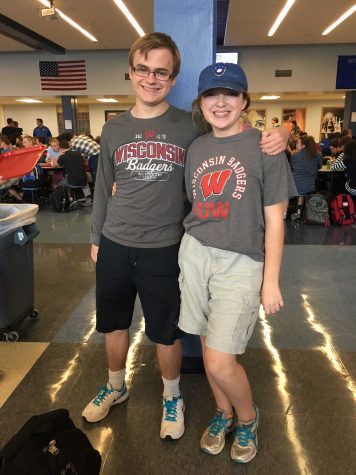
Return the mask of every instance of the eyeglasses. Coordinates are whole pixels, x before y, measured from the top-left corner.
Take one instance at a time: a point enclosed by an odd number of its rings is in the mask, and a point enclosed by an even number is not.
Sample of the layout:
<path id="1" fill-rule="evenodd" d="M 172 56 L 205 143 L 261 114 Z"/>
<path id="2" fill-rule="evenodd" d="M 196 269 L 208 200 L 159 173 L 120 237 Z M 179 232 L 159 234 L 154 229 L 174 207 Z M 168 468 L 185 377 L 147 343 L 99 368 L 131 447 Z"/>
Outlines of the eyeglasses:
<path id="1" fill-rule="evenodd" d="M 144 66 L 135 66 L 137 67 L 132 67 L 132 69 L 137 76 L 147 78 L 149 77 L 151 73 L 154 74 L 154 75 L 157 80 L 163 81 L 167 81 L 172 78 L 172 74 L 165 70 L 161 70 L 159 69 L 152 71 L 148 68 Z"/>

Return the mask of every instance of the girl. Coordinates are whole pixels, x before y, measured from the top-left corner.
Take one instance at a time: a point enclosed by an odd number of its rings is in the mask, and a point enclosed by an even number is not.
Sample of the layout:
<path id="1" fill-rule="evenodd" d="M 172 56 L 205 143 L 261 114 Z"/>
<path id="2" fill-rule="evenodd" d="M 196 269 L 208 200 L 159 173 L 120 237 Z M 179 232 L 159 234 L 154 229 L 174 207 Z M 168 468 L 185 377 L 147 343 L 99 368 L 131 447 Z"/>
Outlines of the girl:
<path id="1" fill-rule="evenodd" d="M 304 135 L 298 139 L 296 146 L 296 152 L 291 156 L 290 163 L 298 194 L 297 214 L 293 216 L 297 219 L 300 219 L 302 214 L 302 210 L 306 196 L 315 192 L 317 176 L 318 176 L 318 171 L 322 165 L 322 160 L 321 155 L 317 150 L 316 144 L 314 139 L 312 136 Z"/>
<path id="2" fill-rule="evenodd" d="M 244 352 L 257 318 L 261 298 L 266 314 L 275 313 L 284 305 L 278 283 L 284 236 L 283 211 L 289 196 L 295 196 L 294 184 L 285 155 L 268 157 L 259 150 L 260 131 L 252 128 L 243 131 L 240 115 L 249 105 L 250 99 L 247 93 L 247 79 L 242 69 L 236 64 L 220 63 L 206 67 L 200 74 L 196 106 L 203 116 L 205 125 L 213 129 L 210 133 L 195 140 L 188 151 L 186 169 L 186 185 L 188 197 L 192 204 L 192 210 L 184 222 L 186 234 L 183 238 L 179 254 L 181 296 L 182 300 L 179 327 L 186 332 L 201 335 L 204 362 L 207 376 L 216 401 L 217 411 L 201 438 L 201 449 L 210 454 L 218 454 L 224 449 L 226 433 L 235 431 L 230 455 L 235 462 L 246 463 L 256 455 L 259 412 L 253 401 L 249 382 L 243 368 L 236 360 L 236 355 Z"/>

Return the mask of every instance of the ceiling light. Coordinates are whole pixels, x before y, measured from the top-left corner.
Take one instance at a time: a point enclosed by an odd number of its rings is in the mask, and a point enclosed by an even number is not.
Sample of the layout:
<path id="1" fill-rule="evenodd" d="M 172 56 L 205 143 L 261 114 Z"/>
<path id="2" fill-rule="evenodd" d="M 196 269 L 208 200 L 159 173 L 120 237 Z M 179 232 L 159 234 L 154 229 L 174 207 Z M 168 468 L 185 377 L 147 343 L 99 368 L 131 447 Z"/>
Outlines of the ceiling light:
<path id="1" fill-rule="evenodd" d="M 19 99 L 15 100 L 18 102 L 29 103 L 40 103 L 43 101 L 29 98 L 24 98 L 23 99 Z"/>
<path id="2" fill-rule="evenodd" d="M 69 24 L 74 28 L 81 32 L 81 33 L 89 39 L 94 42 L 95 42 L 99 41 L 92 35 L 73 20 L 62 12 L 62 11 L 57 8 L 55 8 L 56 13 L 65 21 Z M 40 3 L 46 7 L 49 8 L 54 5 L 48 0 L 39 0 Z"/>
<path id="3" fill-rule="evenodd" d="M 279 98 L 280 98 L 280 96 L 274 95 L 265 95 L 261 97 L 260 96 L 260 100 L 275 100 Z"/>
<path id="4" fill-rule="evenodd" d="M 136 30 L 140 37 L 141 37 L 145 35 L 145 33 L 138 23 L 134 17 L 128 9 L 122 0 L 113 0 L 114 2 L 124 15 L 134 28 Z"/>
<path id="5" fill-rule="evenodd" d="M 113 98 L 99 98 L 101 99 L 96 99 L 97 101 L 105 103 L 115 103 L 119 102 L 119 101 Z"/>
<path id="6" fill-rule="evenodd" d="M 285 5 L 279 14 L 276 20 L 268 33 L 268 36 L 273 36 L 276 31 L 283 20 L 295 2 L 295 0 L 287 0 L 286 4 Z"/>
<path id="7" fill-rule="evenodd" d="M 322 32 L 322 35 L 326 35 L 328 34 L 345 20 L 356 11 L 356 4 L 348 10 L 333 23 L 326 29 Z"/>

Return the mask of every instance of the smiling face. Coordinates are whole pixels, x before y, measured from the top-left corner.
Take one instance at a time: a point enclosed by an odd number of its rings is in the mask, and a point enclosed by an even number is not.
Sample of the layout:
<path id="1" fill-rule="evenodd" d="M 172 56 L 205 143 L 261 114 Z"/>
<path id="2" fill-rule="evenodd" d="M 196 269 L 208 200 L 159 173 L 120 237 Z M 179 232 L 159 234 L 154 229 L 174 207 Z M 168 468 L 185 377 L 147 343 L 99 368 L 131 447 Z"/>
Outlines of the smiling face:
<path id="1" fill-rule="evenodd" d="M 137 76 L 131 68 L 129 74 L 132 85 L 136 95 L 136 102 L 133 113 L 140 115 L 146 111 L 159 115 L 167 109 L 168 105 L 166 98 L 175 82 L 175 78 L 164 81 L 156 79 L 155 75 L 151 73 L 148 77 Z M 137 50 L 132 61 L 134 67 L 140 66 L 148 68 L 151 71 L 165 71 L 171 74 L 173 70 L 173 57 L 171 52 L 165 48 L 157 48 L 152 50 L 147 54 L 147 58 Z"/>
<path id="2" fill-rule="evenodd" d="M 247 104 L 242 93 L 237 93 L 227 89 L 214 89 L 205 93 L 201 98 L 200 106 L 205 119 L 212 127 L 214 135 L 218 137 L 230 136 L 239 133 L 241 130 L 240 116 Z"/>

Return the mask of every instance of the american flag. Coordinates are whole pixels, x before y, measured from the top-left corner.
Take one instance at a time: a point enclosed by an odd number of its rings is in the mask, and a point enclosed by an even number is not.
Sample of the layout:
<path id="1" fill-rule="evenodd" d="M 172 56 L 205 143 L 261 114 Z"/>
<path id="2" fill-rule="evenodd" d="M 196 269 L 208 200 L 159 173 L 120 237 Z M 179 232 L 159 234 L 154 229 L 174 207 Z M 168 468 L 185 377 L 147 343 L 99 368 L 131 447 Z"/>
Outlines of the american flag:
<path id="1" fill-rule="evenodd" d="M 39 61 L 39 66 L 42 90 L 85 90 L 87 89 L 85 60 L 78 60 L 76 61 Z"/>

